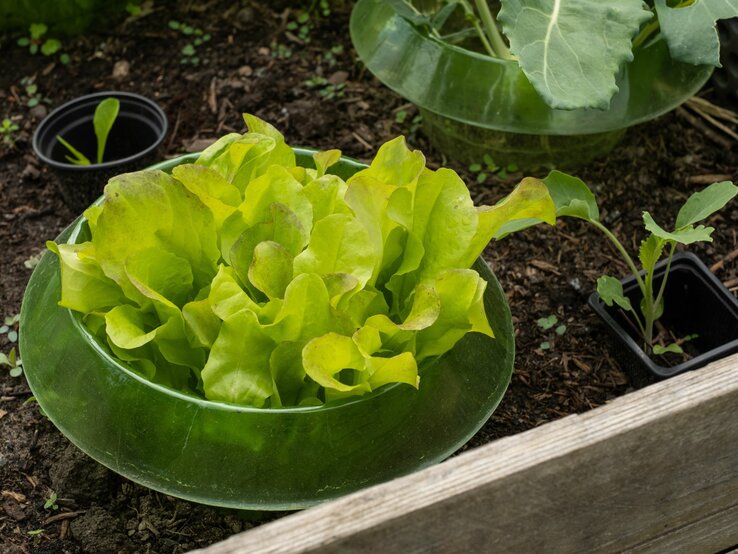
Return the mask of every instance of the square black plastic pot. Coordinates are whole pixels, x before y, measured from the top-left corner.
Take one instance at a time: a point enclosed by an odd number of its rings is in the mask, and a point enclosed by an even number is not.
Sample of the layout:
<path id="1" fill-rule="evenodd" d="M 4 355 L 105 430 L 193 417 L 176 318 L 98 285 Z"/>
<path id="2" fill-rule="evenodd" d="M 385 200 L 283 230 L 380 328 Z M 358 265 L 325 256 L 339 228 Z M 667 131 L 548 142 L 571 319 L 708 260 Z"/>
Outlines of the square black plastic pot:
<path id="1" fill-rule="evenodd" d="M 616 345 L 616 358 L 635 384 L 641 384 L 648 381 L 648 374 L 660 379 L 667 378 L 694 369 L 738 351 L 738 300 L 730 293 L 697 256 L 691 253 L 679 253 L 674 256 L 664 294 L 664 312 L 659 321 L 677 337 L 697 334 L 697 337 L 689 343 L 699 351 L 699 355 L 672 367 L 665 367 L 648 357 L 641 347 L 642 342 L 634 327 L 616 306 L 607 307 L 596 292 L 589 297 L 589 304 L 606 325 Z M 634 306 L 639 306 L 642 296 L 634 277 L 630 276 L 621 280 L 625 294 Z M 656 265 L 654 277 L 654 288 L 658 291 L 666 270 L 666 259 Z"/>
<path id="2" fill-rule="evenodd" d="M 33 148 L 39 159 L 50 167 L 56 175 L 58 188 L 65 203 L 74 213 L 81 213 L 100 196 L 107 181 L 113 176 L 143 168 L 158 160 L 158 149 L 167 132 L 168 125 L 166 116 L 159 106 L 148 98 L 132 93 L 112 91 L 105 91 L 77 98 L 64 104 L 53 111 L 41 122 L 33 136 Z M 91 160 L 95 160 L 97 144 L 93 123 L 94 112 L 98 104 L 107 97 L 116 97 L 120 103 L 120 110 L 109 135 L 102 164 L 74 165 L 66 159 L 68 152 L 56 137 L 60 135 L 73 145 Z"/>

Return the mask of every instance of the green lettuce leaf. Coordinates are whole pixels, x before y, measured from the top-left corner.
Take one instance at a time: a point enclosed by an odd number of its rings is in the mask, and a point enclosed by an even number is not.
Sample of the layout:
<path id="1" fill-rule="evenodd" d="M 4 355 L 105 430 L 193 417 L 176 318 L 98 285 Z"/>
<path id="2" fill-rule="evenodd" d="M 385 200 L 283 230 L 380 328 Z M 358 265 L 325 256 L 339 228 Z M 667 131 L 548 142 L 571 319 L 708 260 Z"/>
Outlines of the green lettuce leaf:
<path id="1" fill-rule="evenodd" d="M 193 276 L 192 282 L 197 291 L 211 282 L 216 272 L 216 266 L 219 256 L 215 223 L 212 212 L 174 178 L 160 171 L 143 171 L 120 175 L 111 179 L 105 189 L 104 206 L 97 219 L 94 238 L 97 260 L 105 275 L 117 283 L 128 297 L 135 301 L 141 301 L 141 293 L 130 283 L 125 271 L 126 260 L 132 255 L 143 250 L 154 250 L 169 253 L 187 261 Z"/>
<path id="2" fill-rule="evenodd" d="M 294 259 L 294 274 L 299 275 L 303 273 L 316 273 L 321 275 L 336 274 L 352 275 L 362 287 L 370 281 L 376 262 L 376 253 L 372 246 L 369 235 L 364 227 L 356 218 L 343 214 L 332 214 L 318 221 L 313 229 L 308 247 Z"/>
<path id="3" fill-rule="evenodd" d="M 202 373 L 203 387 L 206 395 L 209 399 L 257 407 L 262 407 L 274 391 L 274 382 L 271 375 L 270 364 L 270 356 L 276 345 L 265 333 L 255 314 L 248 310 L 242 310 L 227 318 L 224 322 L 216 339 Z"/>
<path id="4" fill-rule="evenodd" d="M 94 245 L 90 242 L 79 244 L 57 244 L 49 240 L 47 247 L 59 257 L 61 272 L 61 298 L 59 304 L 64 307 L 83 313 L 89 313 L 113 307 L 125 303 L 126 299 L 120 287 L 111 279 L 104 274 L 96 259 Z"/>

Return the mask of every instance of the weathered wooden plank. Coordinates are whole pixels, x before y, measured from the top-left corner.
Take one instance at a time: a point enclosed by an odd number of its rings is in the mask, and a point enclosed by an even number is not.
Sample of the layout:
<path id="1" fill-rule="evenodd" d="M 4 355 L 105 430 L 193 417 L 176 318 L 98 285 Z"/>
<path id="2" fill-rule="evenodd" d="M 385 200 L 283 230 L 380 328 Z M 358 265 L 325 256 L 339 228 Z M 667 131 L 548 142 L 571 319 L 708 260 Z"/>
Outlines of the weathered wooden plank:
<path id="1" fill-rule="evenodd" d="M 298 513 L 231 538 L 198 552 L 217 554 L 244 552 L 471 552 L 491 550 L 505 552 L 554 551 L 558 552 L 675 551 L 718 551 L 738 543 L 738 354 L 704 368 L 642 389 L 589 412 L 559 420 L 518 435 L 501 439 L 418 473 L 359 492 L 339 500 Z"/>

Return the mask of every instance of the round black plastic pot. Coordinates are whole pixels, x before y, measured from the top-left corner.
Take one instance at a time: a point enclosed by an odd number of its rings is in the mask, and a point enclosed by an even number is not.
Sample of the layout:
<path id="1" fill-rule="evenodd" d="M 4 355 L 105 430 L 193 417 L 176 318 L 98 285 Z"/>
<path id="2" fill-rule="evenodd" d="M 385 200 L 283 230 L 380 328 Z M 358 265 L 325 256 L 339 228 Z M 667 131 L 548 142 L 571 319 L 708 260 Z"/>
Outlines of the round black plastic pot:
<path id="1" fill-rule="evenodd" d="M 673 259 L 664 295 L 664 312 L 659 321 L 678 338 L 690 335 L 697 335 L 689 344 L 700 353 L 696 356 L 675 366 L 666 367 L 651 359 L 640 346 L 642 342 L 634 327 L 617 307 L 607 307 L 596 292 L 589 297 L 589 304 L 604 322 L 614 340 L 616 351 L 616 358 L 635 384 L 642 384 L 648 381 L 648 375 L 663 379 L 697 368 L 738 351 L 738 300 L 722 284 L 697 256 L 691 253 L 678 253 Z M 633 276 L 621 280 L 625 294 L 634 306 L 639 306 L 642 296 Z M 655 266 L 654 287 L 658 291 L 666 270 L 666 259 Z"/>
<path id="2" fill-rule="evenodd" d="M 33 148 L 37 156 L 58 175 L 57 183 L 65 204 L 76 214 L 85 209 L 100 196 L 106 183 L 112 176 L 146 167 L 158 158 L 157 151 L 168 130 L 168 124 L 166 116 L 159 106 L 152 101 L 140 95 L 125 92 L 105 91 L 81 97 L 64 104 L 53 111 L 44 119 L 34 133 Z M 103 163 L 86 165 L 74 165 L 67 160 L 68 151 L 56 138 L 61 136 L 91 160 L 96 160 L 97 140 L 93 125 L 93 118 L 96 107 L 104 98 L 115 97 L 120 101 L 120 109 L 107 140 Z"/>

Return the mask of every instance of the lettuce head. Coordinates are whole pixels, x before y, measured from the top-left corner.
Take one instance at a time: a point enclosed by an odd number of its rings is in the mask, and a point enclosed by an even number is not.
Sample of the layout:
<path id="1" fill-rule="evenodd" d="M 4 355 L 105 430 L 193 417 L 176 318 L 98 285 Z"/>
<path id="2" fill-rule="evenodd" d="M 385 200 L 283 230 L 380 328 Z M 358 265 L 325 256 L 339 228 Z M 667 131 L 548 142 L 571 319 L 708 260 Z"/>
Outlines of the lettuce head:
<path id="1" fill-rule="evenodd" d="M 541 221 L 554 223 L 554 205 L 543 182 L 527 177 L 498 205 L 475 207 L 463 181 L 450 169 L 429 170 L 421 152 L 409 150 L 402 136 L 383 144 L 369 166 L 345 181 L 329 171 L 341 156 L 337 149 L 314 154 L 315 170 L 297 166 L 294 153 L 274 127 L 252 115 L 244 116 L 250 132 L 226 135 L 205 150 L 194 164 L 178 165 L 170 174 L 147 170 L 115 176 L 107 184 L 102 202 L 85 211 L 92 239 L 80 244 L 48 244 L 61 263 L 61 306 L 80 312 L 85 322 L 122 362 L 152 381 L 213 400 L 256 407 L 312 405 L 369 392 L 390 383 L 421 385 L 423 368 L 450 349 L 469 331 L 493 336 L 483 304 L 486 282 L 470 267 L 490 240 Z"/>

